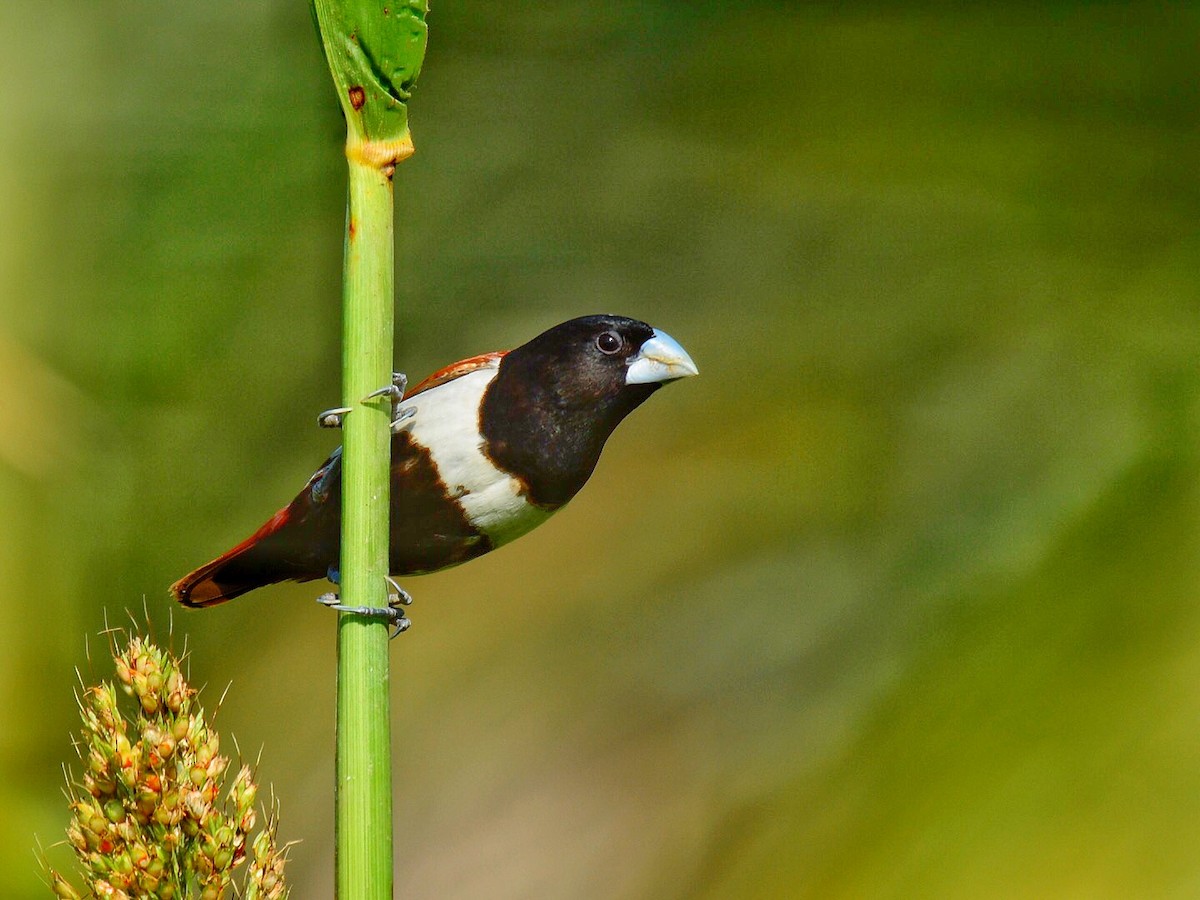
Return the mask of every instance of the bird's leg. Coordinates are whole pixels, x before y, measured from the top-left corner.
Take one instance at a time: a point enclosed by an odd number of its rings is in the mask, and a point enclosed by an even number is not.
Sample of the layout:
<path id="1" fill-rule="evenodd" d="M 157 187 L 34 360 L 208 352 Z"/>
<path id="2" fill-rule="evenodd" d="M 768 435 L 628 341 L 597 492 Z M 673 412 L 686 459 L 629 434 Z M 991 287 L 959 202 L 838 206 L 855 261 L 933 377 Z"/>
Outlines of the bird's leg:
<path id="1" fill-rule="evenodd" d="M 412 603 L 412 597 L 405 591 L 389 576 L 385 576 L 387 583 L 396 592 L 388 594 L 389 607 L 383 608 L 341 605 L 339 593 L 328 592 L 318 597 L 316 601 L 330 609 L 365 616 L 385 619 L 394 629 L 391 636 L 393 639 L 411 627 L 412 622 L 404 613 L 403 608 Z M 340 573 L 331 566 L 328 573 L 329 580 L 336 584 L 340 583 Z"/>
<path id="2" fill-rule="evenodd" d="M 373 391 L 361 400 L 365 403 L 378 397 L 386 396 L 390 398 L 392 407 L 390 425 L 391 433 L 397 433 L 404 422 L 415 414 L 415 408 L 401 406 L 407 384 L 407 379 L 405 373 L 393 372 L 391 384 Z M 321 427 L 332 428 L 341 428 L 345 416 L 354 408 L 350 407 L 341 407 L 324 411 L 318 415 L 318 422 Z"/>

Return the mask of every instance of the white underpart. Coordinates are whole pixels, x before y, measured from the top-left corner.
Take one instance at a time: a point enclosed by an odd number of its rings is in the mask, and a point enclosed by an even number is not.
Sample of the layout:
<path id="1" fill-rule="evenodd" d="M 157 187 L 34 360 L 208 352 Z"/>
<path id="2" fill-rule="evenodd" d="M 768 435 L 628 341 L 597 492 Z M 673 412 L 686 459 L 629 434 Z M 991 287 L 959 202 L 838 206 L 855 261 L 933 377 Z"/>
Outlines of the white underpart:
<path id="1" fill-rule="evenodd" d="M 463 510 L 469 522 L 487 536 L 495 547 L 510 542 L 545 521 L 552 513 L 530 504 L 522 494 L 521 482 L 494 465 L 483 453 L 479 431 L 479 406 L 484 391 L 497 374 L 497 362 L 420 393 L 403 404 L 416 410 L 408 429 L 413 439 L 427 449 L 447 489 Z"/>

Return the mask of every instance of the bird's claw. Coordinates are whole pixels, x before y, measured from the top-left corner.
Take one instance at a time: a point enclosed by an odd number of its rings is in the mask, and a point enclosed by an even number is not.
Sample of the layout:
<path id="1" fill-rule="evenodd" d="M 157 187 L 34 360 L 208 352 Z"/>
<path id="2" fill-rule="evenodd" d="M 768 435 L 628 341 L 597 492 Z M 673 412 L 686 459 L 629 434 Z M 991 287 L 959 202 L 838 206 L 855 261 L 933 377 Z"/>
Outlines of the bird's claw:
<path id="1" fill-rule="evenodd" d="M 316 598 L 317 602 L 333 610 L 374 618 L 383 618 L 393 630 L 390 636 L 392 640 L 411 627 L 412 621 L 405 614 L 403 608 L 412 603 L 412 597 L 405 591 L 389 576 L 384 577 L 395 592 L 388 595 L 389 606 L 384 608 L 361 606 L 351 606 L 340 603 L 340 595 L 335 592 L 328 592 Z"/>
<path id="2" fill-rule="evenodd" d="M 392 419 L 389 426 L 391 433 L 396 434 L 400 432 L 405 422 L 413 417 L 416 413 L 415 407 L 409 407 L 401 408 L 398 406 L 394 406 Z"/>
<path id="3" fill-rule="evenodd" d="M 393 402 L 397 401 L 402 398 L 407 382 L 406 376 L 402 373 L 393 373 L 392 378 L 392 383 L 369 393 L 362 400 L 364 403 L 376 398 L 386 396 L 392 398 Z"/>
<path id="4" fill-rule="evenodd" d="M 352 407 L 340 407 L 323 411 L 318 414 L 318 423 L 321 428 L 341 428 L 345 415 L 352 411 Z"/>
<path id="5" fill-rule="evenodd" d="M 407 384 L 406 374 L 397 372 L 392 374 L 392 383 L 369 393 L 359 402 L 366 403 L 380 397 L 388 397 L 391 402 L 390 430 L 394 433 L 398 433 L 403 423 L 415 415 L 415 407 L 401 407 Z M 318 415 L 318 422 L 321 427 L 338 428 L 342 426 L 345 417 L 354 407 L 341 407 L 324 411 Z"/>
<path id="6" fill-rule="evenodd" d="M 405 590 L 389 575 L 384 578 L 393 590 L 388 596 L 389 606 L 395 609 L 397 606 L 408 607 L 413 601 L 412 596 Z"/>
<path id="7" fill-rule="evenodd" d="M 362 399 L 364 403 L 379 397 L 388 397 L 391 402 L 391 413 L 390 428 L 393 433 L 398 433 L 403 423 L 415 415 L 415 408 L 401 406 L 407 386 L 407 378 L 404 373 L 394 372 L 392 376 L 392 383 L 374 391 Z"/>

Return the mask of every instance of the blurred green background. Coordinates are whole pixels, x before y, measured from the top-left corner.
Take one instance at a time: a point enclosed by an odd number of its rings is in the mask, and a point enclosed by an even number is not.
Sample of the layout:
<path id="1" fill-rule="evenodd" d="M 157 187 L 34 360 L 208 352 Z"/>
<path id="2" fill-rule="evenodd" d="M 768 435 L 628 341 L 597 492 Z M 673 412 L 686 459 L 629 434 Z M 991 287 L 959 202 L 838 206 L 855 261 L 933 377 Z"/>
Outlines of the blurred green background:
<path id="1" fill-rule="evenodd" d="M 1200 93 L 1195 4 L 835 4 L 634 2 L 442 3 L 431 12 L 431 47 L 411 112 L 418 154 L 399 169 L 398 366 L 417 378 L 453 359 L 516 343 L 571 315 L 610 310 L 650 320 L 689 348 L 703 375 L 660 393 L 618 431 L 588 489 L 546 529 L 454 572 L 410 580 L 416 628 L 393 646 L 398 896 L 417 898 L 1185 897 L 1200 894 Z M 59 766 L 72 759 L 74 667 L 109 672 L 92 634 L 145 603 L 160 632 L 171 621 L 166 585 L 248 533 L 297 491 L 337 438 L 314 427 L 314 413 L 339 402 L 339 281 L 344 182 L 341 121 L 304 2 L 6 0 L 0 13 L 0 773 L 0 896 L 39 896 L 33 841 L 57 841 L 67 820 Z M 231 683 L 219 717 L 279 794 L 297 900 L 330 897 L 334 625 L 308 585 L 272 588 L 207 613 L 174 613 L 211 707 Z"/>

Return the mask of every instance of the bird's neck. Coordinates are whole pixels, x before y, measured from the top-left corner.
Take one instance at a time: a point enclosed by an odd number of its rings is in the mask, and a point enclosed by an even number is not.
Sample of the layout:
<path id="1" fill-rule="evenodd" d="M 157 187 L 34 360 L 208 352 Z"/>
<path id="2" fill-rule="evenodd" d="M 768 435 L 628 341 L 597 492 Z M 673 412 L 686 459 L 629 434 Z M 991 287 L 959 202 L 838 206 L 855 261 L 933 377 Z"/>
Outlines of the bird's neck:
<path id="1" fill-rule="evenodd" d="M 507 369 L 504 365 L 486 392 L 481 410 L 480 430 L 484 441 L 484 451 L 495 464 L 519 479 L 531 503 L 552 510 L 568 502 L 585 484 L 595 467 L 605 442 L 620 421 L 650 393 L 650 389 L 629 396 L 607 397 L 588 402 L 573 400 L 557 387 L 553 379 L 531 377 L 514 366 Z"/>

